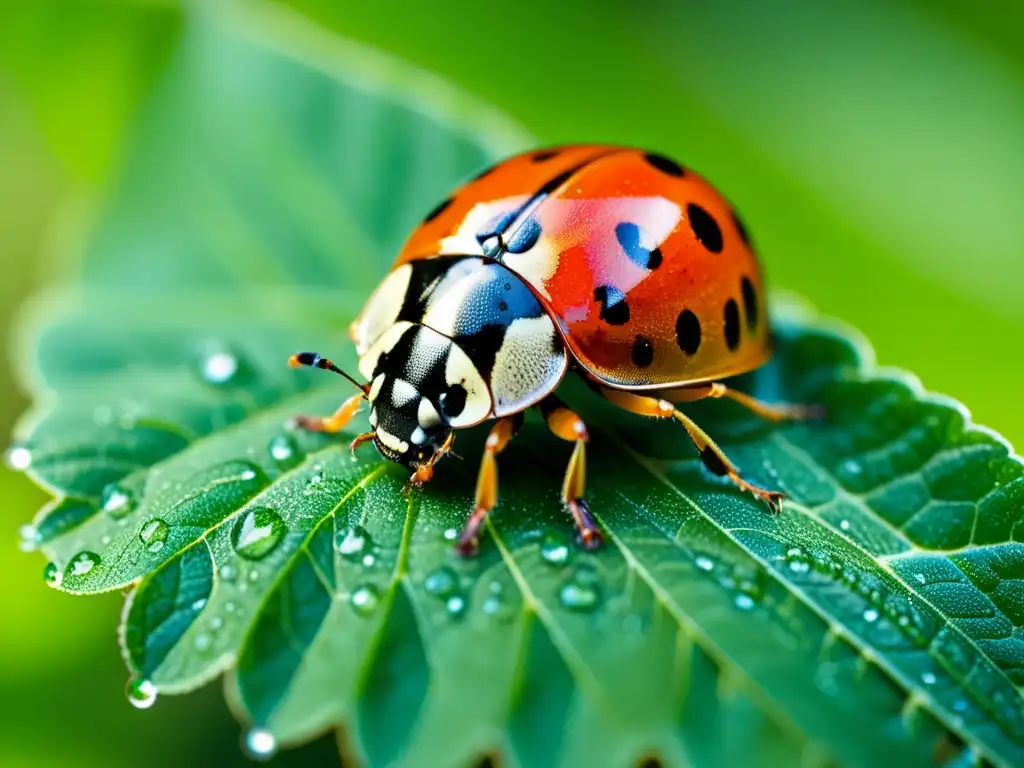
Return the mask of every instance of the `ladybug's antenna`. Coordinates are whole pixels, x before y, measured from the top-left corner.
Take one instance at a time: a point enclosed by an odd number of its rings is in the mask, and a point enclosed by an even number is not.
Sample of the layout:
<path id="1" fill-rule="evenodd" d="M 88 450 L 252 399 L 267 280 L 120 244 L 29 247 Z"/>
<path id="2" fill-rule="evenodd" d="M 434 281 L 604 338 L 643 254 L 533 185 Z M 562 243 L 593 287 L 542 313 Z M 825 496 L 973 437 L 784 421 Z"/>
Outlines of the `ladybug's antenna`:
<path id="1" fill-rule="evenodd" d="M 304 352 L 293 355 L 289 360 L 290 367 L 312 367 L 331 371 L 343 377 L 349 381 L 362 391 L 365 395 L 369 389 L 367 385 L 361 384 L 348 374 L 336 366 L 333 362 L 317 353 L 309 352 Z"/>

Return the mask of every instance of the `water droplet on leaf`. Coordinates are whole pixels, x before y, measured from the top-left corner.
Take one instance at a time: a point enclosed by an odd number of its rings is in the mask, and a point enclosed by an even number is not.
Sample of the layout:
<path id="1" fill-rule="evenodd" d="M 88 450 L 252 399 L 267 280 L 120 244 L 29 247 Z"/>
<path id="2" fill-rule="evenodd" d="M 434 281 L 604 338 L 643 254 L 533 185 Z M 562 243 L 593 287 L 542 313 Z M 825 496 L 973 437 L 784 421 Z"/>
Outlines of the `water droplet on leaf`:
<path id="1" fill-rule="evenodd" d="M 703 571 L 708 572 L 712 571 L 714 567 L 714 561 L 706 556 L 702 555 L 695 558 L 695 564 L 697 568 Z"/>
<path id="2" fill-rule="evenodd" d="M 191 606 L 192 610 L 196 612 L 202 611 L 208 601 L 204 598 L 201 598 L 194 601 Z"/>
<path id="3" fill-rule="evenodd" d="M 367 531 L 362 527 L 357 525 L 352 527 L 338 530 L 335 535 L 335 548 L 342 557 L 352 561 L 358 561 L 366 549 L 373 545 Z"/>
<path id="4" fill-rule="evenodd" d="M 239 371 L 239 362 L 237 357 L 225 351 L 217 351 L 207 356 L 202 365 L 202 373 L 204 380 L 211 384 L 219 386 L 230 383 Z"/>
<path id="5" fill-rule="evenodd" d="M 367 617 L 374 613 L 379 603 L 379 594 L 377 588 L 372 585 L 363 585 L 356 588 L 350 595 L 350 603 L 354 611 L 360 616 Z"/>
<path id="6" fill-rule="evenodd" d="M 466 606 L 466 600 L 460 595 L 452 595 L 445 601 L 445 607 L 448 614 L 454 617 L 462 616 Z"/>
<path id="7" fill-rule="evenodd" d="M 32 461 L 32 457 L 29 449 L 23 446 L 12 446 L 7 452 L 5 456 L 5 463 L 11 470 L 23 472 L 30 468 Z"/>
<path id="8" fill-rule="evenodd" d="M 860 475 L 863 471 L 862 465 L 857 461 L 853 459 L 848 459 L 841 464 L 841 471 L 849 475 L 854 476 Z"/>
<path id="9" fill-rule="evenodd" d="M 277 742 L 275 737 L 268 730 L 262 729 L 253 729 L 245 736 L 245 748 L 247 753 L 253 758 L 257 760 L 266 760 L 272 757 L 277 751 Z"/>
<path id="10" fill-rule="evenodd" d="M 570 549 L 567 542 L 557 534 L 549 533 L 542 540 L 540 552 L 543 560 L 550 565 L 560 566 L 564 565 L 568 562 L 570 555 Z"/>
<path id="11" fill-rule="evenodd" d="M 281 464 L 286 464 L 292 461 L 295 457 L 297 453 L 297 449 L 291 439 L 284 435 L 280 435 L 271 439 L 269 443 L 269 452 L 272 459 Z"/>
<path id="12" fill-rule="evenodd" d="M 137 709 L 147 709 L 153 706 L 157 700 L 158 694 L 156 686 L 148 680 L 139 678 L 134 678 L 128 682 L 126 689 L 126 695 L 130 703 Z"/>
<path id="13" fill-rule="evenodd" d="M 228 582 L 233 581 L 236 575 L 236 571 L 233 565 L 227 564 L 228 565 L 221 566 L 218 572 L 221 579 Z"/>
<path id="14" fill-rule="evenodd" d="M 43 574 L 44 579 L 48 586 L 55 588 L 59 587 L 61 585 L 63 578 L 63 573 L 54 562 L 50 562 L 45 566 Z"/>
<path id="15" fill-rule="evenodd" d="M 202 633 L 195 637 L 195 647 L 198 652 L 205 652 L 210 648 L 212 641 L 209 635 Z"/>
<path id="16" fill-rule="evenodd" d="M 871 623 L 875 622 L 879 617 L 879 613 L 876 609 L 872 608 L 868 608 L 862 613 L 863 617 L 866 622 Z"/>
<path id="17" fill-rule="evenodd" d="M 145 522 L 139 532 L 139 538 L 141 542 L 150 553 L 157 553 L 162 550 L 169 534 L 169 527 L 166 522 L 159 518 L 154 518 Z"/>
<path id="18" fill-rule="evenodd" d="M 926 672 L 921 675 L 922 682 L 926 685 L 933 685 L 936 681 L 936 676 L 930 672 Z"/>
<path id="19" fill-rule="evenodd" d="M 21 551 L 28 552 L 37 549 L 41 542 L 41 536 L 35 525 L 31 524 L 25 524 L 20 527 L 19 532 L 20 540 L 19 547 Z"/>
<path id="20" fill-rule="evenodd" d="M 457 579 L 455 574 L 450 568 L 442 567 L 431 572 L 425 577 L 424 584 L 424 588 L 429 594 L 440 597 L 447 597 L 453 593 L 457 587 Z"/>
<path id="21" fill-rule="evenodd" d="M 488 595 L 482 603 L 482 609 L 485 614 L 490 615 L 495 615 L 501 610 L 502 606 L 501 599 L 496 595 Z"/>
<path id="22" fill-rule="evenodd" d="M 89 574 L 101 561 L 100 556 L 94 552 L 86 551 L 82 551 L 74 556 L 69 563 L 68 567 L 71 571 L 71 575 L 80 577 Z"/>
<path id="23" fill-rule="evenodd" d="M 101 493 L 100 501 L 102 509 L 115 519 L 121 519 L 132 513 L 136 506 L 136 500 L 132 493 L 116 484 L 112 484 L 105 487 Z"/>
<path id="24" fill-rule="evenodd" d="M 447 541 L 454 541 L 458 536 L 458 530 L 455 528 L 447 528 L 443 534 L 443 538 Z"/>
<path id="25" fill-rule="evenodd" d="M 744 610 L 748 610 L 754 607 L 755 603 L 753 599 L 749 594 L 741 593 L 735 596 L 734 603 L 738 609 Z"/>
<path id="26" fill-rule="evenodd" d="M 276 511 L 268 507 L 258 507 L 248 511 L 236 521 L 231 534 L 232 545 L 239 555 L 250 560 L 259 560 L 271 553 L 283 539 L 286 529 L 284 521 Z"/>
<path id="27" fill-rule="evenodd" d="M 562 605 L 567 609 L 574 612 L 589 612 L 598 606 L 600 598 L 596 584 L 582 581 L 578 579 L 573 579 L 563 585 L 559 593 L 559 599 Z"/>

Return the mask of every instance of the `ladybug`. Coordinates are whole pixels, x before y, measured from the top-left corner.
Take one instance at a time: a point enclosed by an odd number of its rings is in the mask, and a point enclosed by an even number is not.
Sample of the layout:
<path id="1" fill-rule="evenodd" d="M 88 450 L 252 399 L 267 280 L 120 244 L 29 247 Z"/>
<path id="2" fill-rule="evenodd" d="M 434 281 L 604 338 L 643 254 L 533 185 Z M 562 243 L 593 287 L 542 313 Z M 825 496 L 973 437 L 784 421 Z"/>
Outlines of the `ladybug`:
<path id="1" fill-rule="evenodd" d="M 553 393 L 570 368 L 612 404 L 638 415 L 677 420 L 691 437 L 706 467 L 779 511 L 783 494 L 749 483 L 711 438 L 673 403 L 728 397 L 771 421 L 809 416 L 805 406 L 766 405 L 718 381 L 766 363 L 771 353 L 761 271 L 745 229 L 731 207 L 707 181 L 664 155 L 616 146 L 578 144 L 520 154 L 480 173 L 433 209 L 407 240 L 392 268 L 349 329 L 366 383 L 362 384 L 316 353 L 295 354 L 290 363 L 333 370 L 360 387 L 330 418 L 297 417 L 298 427 L 333 434 L 346 426 L 364 400 L 369 401 L 371 431 L 356 437 L 352 449 L 371 439 L 382 455 L 411 469 L 411 485 L 421 486 L 432 478 L 435 464 L 452 449 L 455 430 L 494 420 L 485 447 L 473 507 L 456 546 L 465 554 L 476 551 L 481 526 L 497 501 L 497 457 L 521 425 L 525 409 L 537 406 L 554 435 L 574 444 L 561 494 L 585 549 L 600 547 L 602 535 L 584 500 L 586 425 Z"/>

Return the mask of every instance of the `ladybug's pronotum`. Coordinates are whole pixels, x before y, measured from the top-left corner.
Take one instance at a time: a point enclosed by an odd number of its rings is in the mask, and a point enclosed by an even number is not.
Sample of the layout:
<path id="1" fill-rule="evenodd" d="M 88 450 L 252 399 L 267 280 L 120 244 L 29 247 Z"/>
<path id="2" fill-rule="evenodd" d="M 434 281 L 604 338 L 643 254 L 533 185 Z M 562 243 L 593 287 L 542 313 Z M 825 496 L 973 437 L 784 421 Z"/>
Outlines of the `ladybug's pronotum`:
<path id="1" fill-rule="evenodd" d="M 298 417 L 302 428 L 333 433 L 342 429 L 367 399 L 372 431 L 357 437 L 352 448 L 371 439 L 382 455 L 411 468 L 413 485 L 430 481 L 437 461 L 452 449 L 454 430 L 493 420 L 479 474 L 475 504 L 457 544 L 466 553 L 476 550 L 480 527 L 497 501 L 497 457 L 517 430 L 526 409 L 537 406 L 555 435 L 574 444 L 561 495 L 586 548 L 598 547 L 603 540 L 584 500 L 586 426 L 553 393 L 570 367 L 612 404 L 638 415 L 676 419 L 687 431 L 707 467 L 779 510 L 783 494 L 750 484 L 707 434 L 672 403 L 727 397 L 771 421 L 806 416 L 807 407 L 764 405 L 718 381 L 762 366 L 771 354 L 760 268 L 743 226 L 727 202 L 702 178 L 664 156 L 627 148 L 589 145 L 552 148 L 516 156 L 484 171 L 431 211 L 405 244 L 394 265 L 351 327 L 364 383 L 359 390 L 328 418 Z M 301 353 L 290 362 L 342 372 L 318 354 Z"/>

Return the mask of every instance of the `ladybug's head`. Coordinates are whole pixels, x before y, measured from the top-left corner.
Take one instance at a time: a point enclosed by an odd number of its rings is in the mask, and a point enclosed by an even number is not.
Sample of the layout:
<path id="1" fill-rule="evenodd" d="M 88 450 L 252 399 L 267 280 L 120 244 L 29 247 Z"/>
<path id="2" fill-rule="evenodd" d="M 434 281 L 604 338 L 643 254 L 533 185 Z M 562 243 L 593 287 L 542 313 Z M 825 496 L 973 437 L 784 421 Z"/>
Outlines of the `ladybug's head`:
<path id="1" fill-rule="evenodd" d="M 422 467 L 429 467 L 449 441 L 452 429 L 430 397 L 409 382 L 397 377 L 379 376 L 370 394 L 370 423 L 373 428 L 373 441 L 380 454 L 386 458 L 401 464 L 416 472 Z"/>

